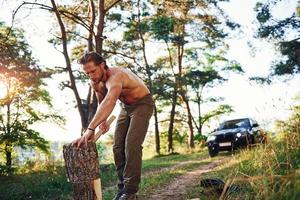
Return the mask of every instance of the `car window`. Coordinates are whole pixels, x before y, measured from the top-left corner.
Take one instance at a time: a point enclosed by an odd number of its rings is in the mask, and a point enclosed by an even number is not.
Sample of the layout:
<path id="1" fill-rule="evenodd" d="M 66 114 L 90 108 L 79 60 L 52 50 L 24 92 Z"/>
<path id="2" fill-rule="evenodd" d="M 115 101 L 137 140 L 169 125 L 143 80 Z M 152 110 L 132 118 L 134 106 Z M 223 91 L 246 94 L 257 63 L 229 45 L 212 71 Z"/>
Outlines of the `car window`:
<path id="1" fill-rule="evenodd" d="M 239 119 L 237 120 L 232 120 L 224 122 L 219 126 L 218 130 L 231 129 L 245 127 L 249 127 L 250 125 L 250 123 L 248 119 Z"/>
<path id="2" fill-rule="evenodd" d="M 251 125 L 251 126 L 256 125 L 258 126 L 257 120 L 256 122 L 254 119 L 250 119 Z"/>

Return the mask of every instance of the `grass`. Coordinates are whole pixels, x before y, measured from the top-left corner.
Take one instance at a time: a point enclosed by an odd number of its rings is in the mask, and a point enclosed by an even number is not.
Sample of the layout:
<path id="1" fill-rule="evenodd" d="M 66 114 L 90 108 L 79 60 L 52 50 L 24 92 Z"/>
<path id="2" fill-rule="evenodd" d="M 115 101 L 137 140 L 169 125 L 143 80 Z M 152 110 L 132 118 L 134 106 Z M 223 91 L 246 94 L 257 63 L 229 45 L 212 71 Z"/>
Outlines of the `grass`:
<path id="1" fill-rule="evenodd" d="M 67 184 L 66 180 L 65 171 L 63 167 L 55 167 L 51 169 L 53 170 L 42 171 L 16 175 L 8 176 L 4 177 L 4 176 L 0 177 L 0 199 L 2 200 L 37 199 L 70 199 L 70 195 L 71 188 L 69 184 Z"/>
<path id="2" fill-rule="evenodd" d="M 266 199 L 279 200 L 283 199 L 296 200 L 300 199 L 300 135 L 297 131 L 296 133 L 280 134 L 283 136 L 276 140 L 272 140 L 267 144 L 240 151 L 232 156 L 230 161 L 203 175 L 203 178 L 220 178 L 230 186 L 231 184 L 239 186 L 239 190 L 227 194 L 223 199 L 245 200 L 256 199 Z M 33 165 L 28 167 L 35 170 L 29 172 L 28 168 L 19 170 L 19 173 L 11 176 L 0 176 L 0 200 L 43 199 L 57 199 L 65 200 L 72 199 L 71 185 L 66 181 L 65 168 L 60 165 L 46 165 L 37 167 Z M 144 160 L 142 169 L 143 173 L 139 194 L 146 198 L 157 190 L 167 185 L 175 178 L 201 166 L 205 165 L 228 154 L 222 154 L 214 159 L 208 158 L 208 154 L 206 148 L 204 150 L 194 153 L 163 155 Z M 116 192 L 115 186 L 117 179 L 114 164 L 101 164 L 101 178 L 104 191 L 104 200 L 111 200 Z M 209 189 L 200 187 L 200 180 L 188 189 L 183 199 L 199 198 L 202 200 L 209 200 L 220 199 L 220 194 L 213 189 Z"/>
<path id="3" fill-rule="evenodd" d="M 46 199 L 72 199 L 72 190 L 71 185 L 67 182 L 65 170 L 64 166 L 60 165 L 43 165 L 35 166 L 32 163 L 29 169 L 35 169 L 33 170 L 28 170 L 28 168 L 20 169 L 18 174 L 7 176 L 0 176 L 0 199 L 3 200 L 39 199 L 39 200 Z M 143 161 L 143 174 L 151 173 L 152 175 L 147 177 L 147 182 L 142 178 L 141 189 L 145 194 L 146 189 L 153 185 L 157 186 L 158 184 L 162 184 L 167 182 L 174 177 L 185 172 L 183 168 L 189 169 L 197 166 L 197 162 L 208 156 L 206 151 L 202 151 L 197 153 L 184 154 L 164 156 L 155 157 Z M 114 165 L 112 164 L 101 164 L 101 179 L 104 190 L 105 190 L 104 199 L 111 199 L 115 192 L 115 188 L 113 186 L 117 183 L 117 178 Z M 159 174 L 159 171 L 164 168 L 173 166 L 185 161 L 195 161 L 196 164 L 192 162 L 181 166 L 182 167 L 171 172 Z"/>
<path id="4" fill-rule="evenodd" d="M 300 133 L 291 133 L 278 140 L 271 141 L 266 145 L 261 145 L 251 149 L 242 150 L 240 153 L 236 154 L 230 162 L 205 175 L 203 178 L 217 178 L 221 179 L 230 186 L 233 184 L 239 186 L 240 190 L 228 194 L 222 199 L 241 199 L 245 200 L 258 199 L 283 200 L 287 199 L 292 200 L 300 200 Z M 200 186 L 200 179 L 198 183 L 186 192 L 185 199 L 199 198 L 202 200 L 209 200 L 220 199 L 221 194 L 212 188 L 204 188 Z"/>

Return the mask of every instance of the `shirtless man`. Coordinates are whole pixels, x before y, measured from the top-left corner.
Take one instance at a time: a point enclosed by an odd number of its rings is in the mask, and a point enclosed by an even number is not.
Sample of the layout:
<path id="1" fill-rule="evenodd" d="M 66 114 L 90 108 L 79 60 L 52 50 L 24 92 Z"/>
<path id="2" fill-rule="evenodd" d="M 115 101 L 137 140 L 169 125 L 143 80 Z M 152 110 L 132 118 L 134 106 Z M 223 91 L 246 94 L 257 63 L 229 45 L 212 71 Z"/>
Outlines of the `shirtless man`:
<path id="1" fill-rule="evenodd" d="M 136 199 L 136 194 L 138 190 L 141 177 L 142 151 L 142 144 L 144 140 L 153 111 L 153 100 L 148 89 L 141 79 L 131 72 L 122 68 L 108 68 L 104 59 L 98 54 L 94 52 L 89 52 L 82 56 L 80 62 L 83 66 L 83 70 L 90 80 L 90 83 L 96 94 L 99 104 L 95 114 L 83 136 L 77 140 L 73 141 L 73 145 L 79 147 L 87 143 L 87 141 L 93 138 L 97 125 L 102 131 L 107 132 L 109 127 L 106 121 L 113 110 L 119 98 L 122 109 L 118 118 L 114 136 L 114 142 L 113 149 L 115 164 L 119 180 L 118 185 L 118 192 L 114 200 L 131 200 Z"/>

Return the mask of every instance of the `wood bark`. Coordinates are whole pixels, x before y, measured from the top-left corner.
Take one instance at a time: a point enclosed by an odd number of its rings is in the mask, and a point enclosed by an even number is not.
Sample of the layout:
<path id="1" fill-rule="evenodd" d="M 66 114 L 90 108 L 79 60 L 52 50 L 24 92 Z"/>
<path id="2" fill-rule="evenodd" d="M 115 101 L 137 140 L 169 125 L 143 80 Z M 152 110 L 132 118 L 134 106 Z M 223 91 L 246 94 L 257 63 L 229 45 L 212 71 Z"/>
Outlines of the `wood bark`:
<path id="1" fill-rule="evenodd" d="M 97 32 L 95 38 L 96 48 L 96 52 L 102 55 L 103 41 L 103 33 L 105 22 L 105 13 L 106 15 L 105 6 L 105 1 L 103 0 L 98 0 L 98 17 Z"/>
<path id="2" fill-rule="evenodd" d="M 179 92 L 181 96 L 182 99 L 186 105 L 186 109 L 188 114 L 188 121 L 189 133 L 188 144 L 190 148 L 194 148 L 194 135 L 192 118 L 192 114 L 190 109 L 189 102 L 187 96 L 187 92 L 183 87 L 184 84 L 180 83 L 179 84 Z M 179 44 L 177 48 L 178 56 L 178 66 L 179 74 L 178 72 L 179 80 L 180 82 L 182 79 L 183 72 L 182 71 L 183 65 L 182 67 L 182 62 L 184 51 L 184 44 Z M 182 29 L 182 36 L 184 39 L 184 34 L 185 26 L 183 26 Z"/>
<path id="3" fill-rule="evenodd" d="M 183 101 L 185 102 L 187 111 L 188 113 L 188 124 L 190 132 L 189 133 L 188 144 L 190 148 L 194 148 L 195 147 L 194 144 L 194 133 L 193 128 L 192 115 L 188 99 L 187 98 L 185 95 L 186 94 L 182 94 Z"/>
<path id="4" fill-rule="evenodd" d="M 6 156 L 6 166 L 11 167 L 12 165 L 12 152 L 8 150 L 5 152 Z"/>
<path id="5" fill-rule="evenodd" d="M 170 121 L 168 131 L 168 151 L 169 153 L 173 153 L 174 148 L 173 147 L 173 135 L 174 123 L 176 111 L 177 97 L 177 92 L 178 94 L 176 82 L 174 85 L 174 90 L 172 96 L 172 106 L 170 114 Z"/>
<path id="6" fill-rule="evenodd" d="M 63 154 L 66 166 L 67 175 L 68 179 L 71 183 L 73 188 L 74 196 L 73 196 L 75 200 L 97 200 L 96 193 L 94 186 L 94 180 L 99 179 L 100 177 L 100 167 L 99 162 L 98 155 L 95 142 L 88 142 L 87 146 L 84 146 L 80 148 L 73 147 L 72 144 L 64 145 L 63 150 Z"/>

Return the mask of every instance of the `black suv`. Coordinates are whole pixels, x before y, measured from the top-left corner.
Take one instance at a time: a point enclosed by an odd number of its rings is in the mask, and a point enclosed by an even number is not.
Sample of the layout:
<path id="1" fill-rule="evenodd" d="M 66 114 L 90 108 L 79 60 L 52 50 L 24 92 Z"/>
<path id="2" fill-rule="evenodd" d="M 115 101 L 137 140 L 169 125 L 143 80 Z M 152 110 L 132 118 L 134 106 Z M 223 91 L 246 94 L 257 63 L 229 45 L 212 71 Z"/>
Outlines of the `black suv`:
<path id="1" fill-rule="evenodd" d="M 241 119 L 237 119 L 226 121 L 220 124 L 220 126 L 211 133 L 207 138 L 207 142 L 209 153 L 211 157 L 215 156 L 221 151 L 231 151 L 240 147 L 244 147 L 250 144 L 253 144 L 257 142 L 262 142 L 262 134 L 258 124 L 256 121 L 250 118 L 243 118 Z"/>

